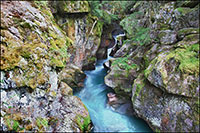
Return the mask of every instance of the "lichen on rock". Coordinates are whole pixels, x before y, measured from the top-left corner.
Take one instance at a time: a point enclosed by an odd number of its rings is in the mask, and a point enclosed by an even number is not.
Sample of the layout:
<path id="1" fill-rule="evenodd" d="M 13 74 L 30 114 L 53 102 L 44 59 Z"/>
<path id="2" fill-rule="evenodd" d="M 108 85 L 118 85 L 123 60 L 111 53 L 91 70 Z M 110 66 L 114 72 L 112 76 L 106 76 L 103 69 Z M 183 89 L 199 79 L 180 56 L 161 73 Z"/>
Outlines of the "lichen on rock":
<path id="1" fill-rule="evenodd" d="M 25 132 L 32 131 L 43 132 L 52 131 L 61 131 L 78 132 L 82 130 L 78 123 L 74 123 L 77 116 L 86 117 L 87 121 L 84 127 L 84 131 L 88 131 L 92 128 L 89 126 L 90 120 L 88 111 L 79 98 L 73 96 L 73 90 L 70 86 L 75 87 L 70 83 L 75 81 L 75 85 L 81 86 L 83 80 L 85 76 L 79 67 L 69 67 L 72 65 L 66 65 L 69 63 L 70 55 L 67 48 L 72 47 L 73 42 L 59 26 L 56 22 L 54 17 L 49 7 L 49 3 L 45 1 L 10 1 L 12 2 L 5 1 L 1 1 L 1 28 L 2 26 L 1 34 L 2 38 L 1 45 L 1 80 L 0 84 L 2 100 L 1 101 L 1 127 L 3 131 L 14 131 L 18 132 L 21 131 Z M 65 78 L 61 73 L 67 69 L 69 69 L 68 74 Z M 68 84 L 61 80 L 68 78 L 72 81 Z"/>

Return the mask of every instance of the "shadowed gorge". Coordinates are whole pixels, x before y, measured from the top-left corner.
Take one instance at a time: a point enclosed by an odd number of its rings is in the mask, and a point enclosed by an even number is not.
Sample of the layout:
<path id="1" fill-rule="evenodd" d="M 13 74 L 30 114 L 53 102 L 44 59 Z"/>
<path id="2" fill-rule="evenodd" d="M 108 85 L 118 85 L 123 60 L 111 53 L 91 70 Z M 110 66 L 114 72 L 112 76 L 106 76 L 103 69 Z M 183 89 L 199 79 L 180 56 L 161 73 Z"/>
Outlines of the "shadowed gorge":
<path id="1" fill-rule="evenodd" d="M 107 132 L 105 131 L 112 132 L 150 132 L 152 131 L 145 122 L 131 115 L 126 114 L 126 108 L 122 107 L 125 111 L 120 110 L 120 113 L 117 112 L 111 107 L 107 104 L 107 95 L 109 92 L 113 92 L 113 90 L 108 88 L 104 83 L 104 78 L 107 74 L 107 70 L 102 65 L 112 57 L 108 56 L 107 60 L 98 60 L 96 65 L 95 70 L 89 71 L 85 71 L 87 77 L 86 78 L 84 83 L 84 87 L 80 92 L 76 94 L 85 104 L 90 114 L 94 127 L 92 131 L 95 132 Z M 111 47 L 108 51 L 108 55 L 111 51 Z"/>
<path id="2" fill-rule="evenodd" d="M 100 0 L 92 1 L 68 1 L 1 1 L 0 51 L 0 116 L 1 120 L 0 127 L 0 131 L 5 132 L 119 132 L 127 131 L 130 132 L 199 132 L 199 117 L 200 113 L 199 94 L 199 11 L 200 2 L 191 0 L 187 1 L 104 1 Z"/>

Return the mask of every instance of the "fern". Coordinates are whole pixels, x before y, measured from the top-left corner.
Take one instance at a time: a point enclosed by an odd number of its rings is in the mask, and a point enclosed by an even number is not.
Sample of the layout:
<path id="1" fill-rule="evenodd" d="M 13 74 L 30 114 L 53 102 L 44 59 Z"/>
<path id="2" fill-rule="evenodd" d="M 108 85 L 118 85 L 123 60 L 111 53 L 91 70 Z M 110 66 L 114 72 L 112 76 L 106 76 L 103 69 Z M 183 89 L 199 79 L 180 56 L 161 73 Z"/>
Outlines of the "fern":
<path id="1" fill-rule="evenodd" d="M 119 58 L 115 60 L 112 64 L 113 66 L 117 66 L 116 65 L 120 68 L 126 70 L 128 73 L 129 71 L 129 70 L 137 68 L 137 65 L 135 64 L 128 64 L 129 58 L 128 60 L 129 56 L 127 56 L 125 57 Z"/>

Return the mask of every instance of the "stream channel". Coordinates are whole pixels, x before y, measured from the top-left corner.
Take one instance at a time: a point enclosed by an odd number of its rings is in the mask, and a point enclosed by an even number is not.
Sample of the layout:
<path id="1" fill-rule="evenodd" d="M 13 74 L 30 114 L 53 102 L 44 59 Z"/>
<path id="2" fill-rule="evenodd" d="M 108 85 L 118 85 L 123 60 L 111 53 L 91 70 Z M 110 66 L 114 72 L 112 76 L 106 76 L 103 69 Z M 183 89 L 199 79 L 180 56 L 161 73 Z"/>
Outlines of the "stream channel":
<path id="1" fill-rule="evenodd" d="M 146 123 L 142 120 L 134 116 L 123 114 L 118 113 L 112 110 L 107 103 L 107 93 L 112 92 L 113 92 L 113 90 L 106 86 L 104 82 L 104 78 L 107 74 L 107 70 L 108 69 L 104 68 L 103 63 L 107 61 L 112 58 L 109 54 L 111 52 L 111 48 L 109 49 L 108 50 L 108 58 L 104 60 L 98 60 L 96 64 L 95 70 L 89 71 L 84 71 L 87 76 L 84 82 L 84 88 L 79 92 L 75 93 L 75 95 L 79 97 L 81 99 L 88 109 L 92 122 L 94 127 L 92 131 L 95 132 L 152 132 L 152 131 Z"/>

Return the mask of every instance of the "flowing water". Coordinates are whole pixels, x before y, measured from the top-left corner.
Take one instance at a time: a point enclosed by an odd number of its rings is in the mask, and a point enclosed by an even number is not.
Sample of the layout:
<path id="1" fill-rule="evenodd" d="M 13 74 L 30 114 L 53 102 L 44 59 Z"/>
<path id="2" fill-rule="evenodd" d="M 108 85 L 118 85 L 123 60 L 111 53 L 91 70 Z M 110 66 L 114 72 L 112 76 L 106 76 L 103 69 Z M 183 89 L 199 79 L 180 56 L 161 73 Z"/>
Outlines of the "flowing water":
<path id="1" fill-rule="evenodd" d="M 85 72 L 87 76 L 84 83 L 84 87 L 81 91 L 76 93 L 75 95 L 79 97 L 87 107 L 90 114 L 91 119 L 93 123 L 94 127 L 93 131 L 96 132 L 101 132 L 105 131 L 110 132 L 118 132 L 122 131 L 135 132 L 147 132 L 152 131 L 148 126 L 148 125 L 141 120 L 135 117 L 123 114 L 119 114 L 119 113 L 113 111 L 107 104 L 107 93 L 111 92 L 112 90 L 107 87 L 104 83 L 104 78 L 107 74 L 107 70 L 103 67 L 103 63 L 110 59 L 112 57 L 108 57 L 108 59 L 104 60 L 99 60 L 96 65 L 96 69 L 91 71 L 85 71 Z"/>
<path id="2" fill-rule="evenodd" d="M 108 58 L 104 60 L 99 60 L 96 65 L 95 70 L 89 71 L 84 71 L 87 76 L 84 83 L 84 87 L 81 91 L 76 93 L 75 95 L 79 97 L 81 99 L 88 109 L 92 122 L 94 126 L 93 132 L 145 132 L 152 132 L 152 131 L 146 123 L 140 119 L 136 118 L 136 117 L 123 114 L 120 114 L 112 110 L 107 103 L 107 93 L 112 92 L 113 92 L 113 90 L 106 86 L 104 82 L 104 78 L 107 74 L 107 71 L 102 64 L 112 58 L 110 55 L 112 48 L 108 49 Z M 115 46 L 117 43 L 117 37 L 126 35 L 124 34 L 119 34 L 115 36 L 113 36 L 113 37 L 115 41 Z"/>

